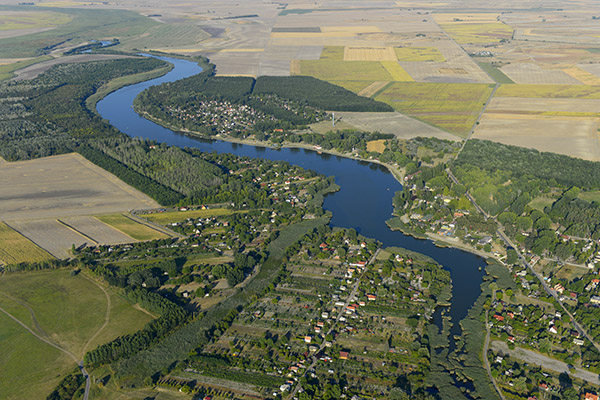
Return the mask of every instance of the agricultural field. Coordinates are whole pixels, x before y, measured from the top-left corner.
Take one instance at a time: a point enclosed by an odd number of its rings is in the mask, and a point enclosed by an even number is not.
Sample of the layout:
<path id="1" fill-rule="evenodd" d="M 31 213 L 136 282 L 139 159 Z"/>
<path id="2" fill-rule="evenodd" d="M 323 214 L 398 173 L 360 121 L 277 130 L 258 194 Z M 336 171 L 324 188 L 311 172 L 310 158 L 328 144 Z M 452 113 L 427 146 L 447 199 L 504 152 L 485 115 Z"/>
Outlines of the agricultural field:
<path id="1" fill-rule="evenodd" d="M 3 350 L 0 356 L 0 374 L 4 377 L 0 382 L 0 391 L 5 399 L 45 398 L 65 374 L 75 369 L 76 361 L 82 359 L 83 353 L 120 335 L 130 333 L 140 328 L 151 319 L 149 315 L 136 309 L 121 297 L 101 287 L 81 274 L 73 276 L 70 270 L 61 270 L 30 272 L 23 274 L 4 274 L 0 280 L 0 307 L 22 323 L 35 334 L 63 349 L 59 350 L 42 341 L 4 313 L 0 313 L 0 334 L 3 338 Z"/>
<path id="2" fill-rule="evenodd" d="M 453 38 L 458 44 L 471 44 L 496 43 L 505 40 L 511 39 L 513 32 L 513 28 L 503 23 L 498 20 L 499 14 L 489 13 L 475 13 L 471 14 L 434 14 L 434 18 L 441 28 Z"/>
<path id="3" fill-rule="evenodd" d="M 0 164 L 0 214 L 4 221 L 19 219 L 42 219 L 115 212 L 134 209 L 159 207 L 157 203 L 142 193 L 132 188 L 109 173 L 88 161 L 78 154 L 74 153 L 37 159 Z"/>
<path id="4" fill-rule="evenodd" d="M 13 37 L 40 32 L 54 28 L 60 25 L 66 24 L 72 21 L 72 16 L 62 13 L 48 11 L 28 12 L 3 10 L 0 16 L 0 38 Z"/>
<path id="5" fill-rule="evenodd" d="M 233 214 L 235 212 L 229 209 L 219 208 L 212 209 L 203 209 L 183 211 L 169 211 L 160 213 L 144 214 L 139 216 L 157 224 L 165 225 L 171 223 L 184 221 L 189 218 L 195 219 L 199 218 L 214 217 Z"/>
<path id="6" fill-rule="evenodd" d="M 407 83 L 395 82 L 378 95 L 375 99 L 389 104 L 396 110 L 423 121 L 439 127 L 449 132 L 463 137 L 470 131 L 485 103 L 492 91 L 491 85 L 483 84 L 420 83 Z"/>
<path id="7" fill-rule="evenodd" d="M 554 85 L 576 85 L 581 84 L 581 82 L 569 74 L 559 69 L 547 69 L 541 68 L 538 64 L 528 63 L 523 63 L 506 65 L 500 68 L 501 72 L 507 76 L 513 81 L 518 84 Z"/>
<path id="8" fill-rule="evenodd" d="M 95 245 L 94 241 L 55 219 L 39 219 L 37 220 L 12 220 L 6 222 L 9 226 L 55 257 L 61 259 L 67 258 L 72 256 L 70 251 L 73 245 L 77 247 L 84 245 Z"/>
<path id="9" fill-rule="evenodd" d="M 5 224 L 0 221 L 0 263 L 9 264 L 25 262 L 41 262 L 52 258 L 51 255 L 25 237 L 21 235 Z"/>
<path id="10" fill-rule="evenodd" d="M 393 48 L 391 47 L 369 47 L 347 46 L 344 48 L 344 52 L 343 61 L 397 61 L 397 58 Z"/>
<path id="11" fill-rule="evenodd" d="M 366 131 L 375 131 L 388 134 L 392 134 L 401 139 L 408 139 L 418 137 L 435 137 L 448 140 L 456 140 L 459 138 L 454 135 L 430 125 L 409 117 L 399 112 L 393 113 L 344 112 L 337 112 L 336 116 L 341 123 L 345 123 L 354 128 Z M 328 130 L 330 130 L 331 125 L 327 124 Z"/>
<path id="12" fill-rule="evenodd" d="M 60 222 L 64 224 L 89 238 L 93 239 L 96 244 L 122 244 L 135 242 L 136 240 L 131 237 L 91 216 L 80 216 L 76 217 L 61 218 Z"/>
<path id="13" fill-rule="evenodd" d="M 435 47 L 395 47 L 394 50 L 398 61 L 411 62 L 442 62 L 446 61 L 446 60 L 442 53 Z"/>
<path id="14" fill-rule="evenodd" d="M 519 85 L 501 85 L 495 96 L 500 97 L 542 98 L 556 98 L 579 99 L 600 99 L 600 86 L 570 85 L 546 85 L 524 84 Z"/>
<path id="15" fill-rule="evenodd" d="M 319 79 L 327 81 L 365 81 L 369 82 L 378 81 L 393 81 L 393 78 L 383 65 L 379 62 L 361 61 L 339 61 L 327 59 L 323 60 L 299 60 L 300 71 L 295 75 L 303 75 L 312 76 Z"/>
<path id="16" fill-rule="evenodd" d="M 95 217 L 100 221 L 137 240 L 142 240 L 140 241 L 165 238 L 168 236 L 159 231 L 137 222 L 134 220 L 122 214 L 110 214 L 108 215 L 102 215 Z"/>

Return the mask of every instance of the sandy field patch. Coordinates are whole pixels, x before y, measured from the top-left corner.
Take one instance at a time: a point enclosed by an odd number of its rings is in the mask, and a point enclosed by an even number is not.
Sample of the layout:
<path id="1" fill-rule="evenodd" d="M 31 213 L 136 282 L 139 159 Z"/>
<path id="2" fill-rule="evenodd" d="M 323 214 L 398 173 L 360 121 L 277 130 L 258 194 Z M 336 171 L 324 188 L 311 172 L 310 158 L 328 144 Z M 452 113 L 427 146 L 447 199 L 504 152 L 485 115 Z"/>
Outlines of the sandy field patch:
<path id="1" fill-rule="evenodd" d="M 549 98 L 543 99 L 495 97 L 494 97 L 488 106 L 486 111 L 543 111 L 566 112 L 596 113 L 600 111 L 600 100 L 580 99 Z"/>
<path id="2" fill-rule="evenodd" d="M 600 161 L 600 137 L 598 133 L 598 120 L 577 118 L 541 117 L 524 116 L 519 118 L 511 115 L 498 116 L 484 115 L 475 131 L 474 138 L 490 140 L 502 143 L 552 152 L 594 161 Z"/>
<path id="3" fill-rule="evenodd" d="M 119 244 L 136 242 L 136 240 L 112 227 L 91 216 L 79 216 L 75 217 L 60 218 L 60 221 L 86 236 L 92 238 L 96 242 L 100 244 Z"/>
<path id="4" fill-rule="evenodd" d="M 501 71 L 517 84 L 557 84 L 574 85 L 581 84 L 581 82 L 571 76 L 560 70 L 556 70 L 542 69 L 539 65 L 531 63 L 520 63 L 507 65 L 501 68 Z"/>
<path id="5" fill-rule="evenodd" d="M 78 154 L 69 154 L 24 161 L 0 164 L 0 214 L 4 220 L 54 218 L 115 212 L 143 208 L 155 208 L 159 205 L 144 194 L 132 188 L 111 174 L 93 164 Z"/>
<path id="6" fill-rule="evenodd" d="M 397 112 L 387 112 L 383 113 L 371 112 L 336 112 L 336 118 L 341 118 L 341 121 L 365 131 L 376 131 L 388 134 L 393 134 L 401 139 L 408 139 L 416 137 L 435 137 L 455 141 L 460 138 L 451 134 Z"/>
<path id="7" fill-rule="evenodd" d="M 384 152 L 386 148 L 386 143 L 385 145 L 386 140 L 382 139 L 380 140 L 376 140 L 370 141 L 366 143 L 367 149 L 367 151 L 372 152 L 382 153 Z"/>
<path id="8" fill-rule="evenodd" d="M 15 81 L 32 79 L 51 68 L 52 66 L 60 64 L 79 62 L 86 62 L 115 59 L 126 58 L 133 58 L 128 56 L 109 54 L 87 54 L 83 55 L 66 56 L 54 59 L 35 64 L 25 68 L 15 71 L 16 75 L 14 79 Z"/>
<path id="9" fill-rule="evenodd" d="M 17 220 L 7 221 L 6 224 L 54 256 L 61 259 L 71 257 L 70 250 L 73 244 L 77 247 L 85 244 L 94 245 L 94 242 L 54 219 L 45 219 L 41 220 Z"/>

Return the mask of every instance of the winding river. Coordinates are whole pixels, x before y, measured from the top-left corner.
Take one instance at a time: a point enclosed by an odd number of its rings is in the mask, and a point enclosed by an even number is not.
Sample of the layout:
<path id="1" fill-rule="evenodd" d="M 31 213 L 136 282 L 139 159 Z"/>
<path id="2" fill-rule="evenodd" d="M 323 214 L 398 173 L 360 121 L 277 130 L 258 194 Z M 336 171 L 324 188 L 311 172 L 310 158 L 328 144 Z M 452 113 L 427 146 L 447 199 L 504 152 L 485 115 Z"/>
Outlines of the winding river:
<path id="1" fill-rule="evenodd" d="M 134 98 L 147 87 L 177 80 L 199 73 L 201 69 L 197 64 L 189 61 L 164 57 L 156 57 L 175 65 L 170 72 L 161 77 L 122 88 L 110 94 L 96 105 L 100 115 L 121 131 L 133 137 L 141 137 L 174 146 L 197 148 L 205 152 L 232 153 L 239 156 L 258 157 L 273 160 L 282 160 L 327 175 L 333 175 L 341 190 L 325 197 L 324 208 L 334 213 L 330 225 L 355 229 L 361 234 L 381 241 L 384 245 L 401 247 L 430 256 L 450 272 L 453 284 L 451 305 L 448 314 L 454 324 L 451 329 L 450 352 L 454 349 L 453 335 L 460 335 L 461 331 L 458 322 L 463 319 L 479 295 L 485 263 L 482 258 L 458 249 L 437 247 L 430 241 L 417 239 L 389 229 L 385 223 L 391 216 L 393 210 L 392 199 L 395 192 L 402 189 L 401 185 L 385 167 L 377 164 L 324 154 L 309 150 L 293 148 L 273 149 L 213 140 L 204 140 L 176 133 L 139 116 L 132 108 Z M 437 325 L 441 326 L 440 312 L 433 318 Z"/>

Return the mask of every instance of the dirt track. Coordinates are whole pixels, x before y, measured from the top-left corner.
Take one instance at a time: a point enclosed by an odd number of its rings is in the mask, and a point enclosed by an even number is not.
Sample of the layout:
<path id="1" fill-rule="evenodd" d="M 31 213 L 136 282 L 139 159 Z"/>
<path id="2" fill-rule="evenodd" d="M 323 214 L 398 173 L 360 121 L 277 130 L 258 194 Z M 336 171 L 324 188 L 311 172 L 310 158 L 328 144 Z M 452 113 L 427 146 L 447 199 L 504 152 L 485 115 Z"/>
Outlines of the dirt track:
<path id="1" fill-rule="evenodd" d="M 79 62 L 87 62 L 105 60 L 124 58 L 133 58 L 128 56 L 109 54 L 86 54 L 82 55 L 67 56 L 54 59 L 35 64 L 25 68 L 15 71 L 16 76 L 12 79 L 16 81 L 33 79 L 53 66 L 59 64 Z"/>

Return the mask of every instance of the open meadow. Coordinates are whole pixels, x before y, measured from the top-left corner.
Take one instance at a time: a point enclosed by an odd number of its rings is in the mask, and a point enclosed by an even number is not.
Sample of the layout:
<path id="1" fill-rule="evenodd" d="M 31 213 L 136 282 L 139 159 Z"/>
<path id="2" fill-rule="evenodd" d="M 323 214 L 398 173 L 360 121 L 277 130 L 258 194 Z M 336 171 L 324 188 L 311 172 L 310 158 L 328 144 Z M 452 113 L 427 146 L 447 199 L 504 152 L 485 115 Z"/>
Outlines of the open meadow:
<path id="1" fill-rule="evenodd" d="M 0 391 L 5 399 L 45 398 L 65 374 L 75 369 L 77 360 L 81 360 L 85 352 L 120 335 L 130 333 L 140 328 L 151 319 L 149 315 L 136 309 L 127 301 L 81 274 L 72 276 L 70 269 L 5 274 L 0 279 L 0 335 L 3 339 L 3 350 L 0 354 Z"/>
<path id="2" fill-rule="evenodd" d="M 143 224 L 139 223 L 130 217 L 123 214 L 110 214 L 106 215 L 100 215 L 95 217 L 100 221 L 123 233 L 135 239 L 140 241 L 166 238 L 168 236 L 157 230 Z"/>

